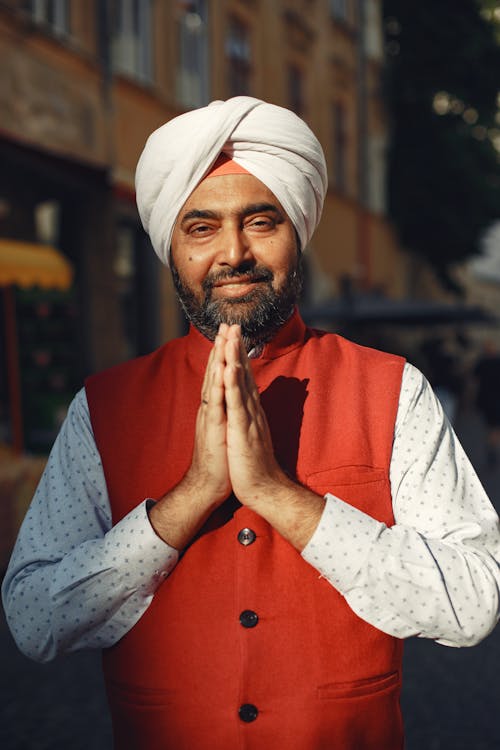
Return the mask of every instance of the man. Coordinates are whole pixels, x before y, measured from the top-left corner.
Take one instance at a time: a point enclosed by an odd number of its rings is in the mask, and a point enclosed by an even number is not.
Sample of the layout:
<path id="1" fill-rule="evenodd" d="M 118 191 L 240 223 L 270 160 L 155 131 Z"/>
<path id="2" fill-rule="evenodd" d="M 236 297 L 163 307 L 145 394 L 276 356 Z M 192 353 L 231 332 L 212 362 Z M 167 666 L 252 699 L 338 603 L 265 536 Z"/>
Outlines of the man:
<path id="1" fill-rule="evenodd" d="M 330 750 L 394 750 L 404 745 L 399 703 L 402 639 L 415 634 L 455 646 L 472 645 L 488 634 L 497 622 L 500 549 L 498 519 L 430 389 L 419 372 L 398 357 L 354 345 L 337 336 L 305 328 L 295 307 L 300 289 L 300 257 L 319 220 L 327 182 L 324 158 L 318 141 L 303 121 L 287 110 L 247 97 L 238 97 L 177 117 L 150 136 L 138 166 L 136 185 L 140 215 L 161 260 L 170 262 L 178 294 L 192 324 L 189 334 L 144 357 L 90 378 L 72 405 L 22 529 L 4 584 L 4 600 L 10 626 L 22 651 L 42 661 L 78 648 L 104 648 L 104 668 L 117 748 Z"/>

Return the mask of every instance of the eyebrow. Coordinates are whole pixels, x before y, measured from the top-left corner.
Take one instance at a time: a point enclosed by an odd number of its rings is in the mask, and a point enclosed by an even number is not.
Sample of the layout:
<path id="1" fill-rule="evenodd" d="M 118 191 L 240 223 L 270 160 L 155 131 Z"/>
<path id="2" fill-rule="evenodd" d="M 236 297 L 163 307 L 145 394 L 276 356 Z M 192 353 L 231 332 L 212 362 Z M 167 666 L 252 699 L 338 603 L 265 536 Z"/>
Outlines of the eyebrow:
<path id="1" fill-rule="evenodd" d="M 281 219 L 283 219 L 282 213 L 277 206 L 271 203 L 264 202 L 247 205 L 242 209 L 235 212 L 236 213 L 244 218 L 250 215 L 266 212 L 271 212 L 275 214 Z M 192 219 L 217 219 L 221 217 L 220 212 L 207 209 L 191 209 L 182 216 L 181 224 Z"/>

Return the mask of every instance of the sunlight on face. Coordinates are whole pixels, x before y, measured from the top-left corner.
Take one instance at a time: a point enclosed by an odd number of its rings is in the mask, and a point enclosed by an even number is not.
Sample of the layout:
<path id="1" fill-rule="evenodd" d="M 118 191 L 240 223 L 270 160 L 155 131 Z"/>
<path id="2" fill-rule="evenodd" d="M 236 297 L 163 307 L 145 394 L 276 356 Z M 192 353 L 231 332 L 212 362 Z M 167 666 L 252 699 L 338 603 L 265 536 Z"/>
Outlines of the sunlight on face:
<path id="1" fill-rule="evenodd" d="M 188 319 L 208 338 L 214 339 L 221 322 L 240 323 L 246 344 L 252 346 L 269 340 L 290 316 L 300 294 L 302 278 L 300 258 L 296 233 L 288 217 L 272 192 L 253 176 L 237 174 L 205 179 L 190 196 L 181 210 L 173 234 L 171 260 L 173 280 Z"/>

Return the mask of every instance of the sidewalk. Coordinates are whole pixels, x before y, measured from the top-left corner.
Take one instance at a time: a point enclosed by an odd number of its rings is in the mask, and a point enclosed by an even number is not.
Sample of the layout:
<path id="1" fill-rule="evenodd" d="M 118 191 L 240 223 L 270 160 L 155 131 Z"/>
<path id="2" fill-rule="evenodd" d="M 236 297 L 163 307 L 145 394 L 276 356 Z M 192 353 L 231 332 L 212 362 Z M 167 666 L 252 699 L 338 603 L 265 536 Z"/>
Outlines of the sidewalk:
<path id="1" fill-rule="evenodd" d="M 100 656 L 91 652 L 75 654 L 46 665 L 34 664 L 18 653 L 2 618 L 0 622 L 0 749 L 5 750 L 111 750 L 111 734 L 100 670 Z M 472 649 L 452 649 L 419 639 L 410 639 L 406 645 L 404 685 L 402 701 L 407 737 L 407 750 L 498 750 L 500 746 L 498 667 L 500 663 L 500 627 L 480 645 Z M 482 451 L 484 433 L 481 422 L 474 413 L 461 414 L 457 424 L 457 431 L 486 487 L 490 490 L 492 501 L 500 510 L 500 467 L 492 471 L 486 468 Z"/>

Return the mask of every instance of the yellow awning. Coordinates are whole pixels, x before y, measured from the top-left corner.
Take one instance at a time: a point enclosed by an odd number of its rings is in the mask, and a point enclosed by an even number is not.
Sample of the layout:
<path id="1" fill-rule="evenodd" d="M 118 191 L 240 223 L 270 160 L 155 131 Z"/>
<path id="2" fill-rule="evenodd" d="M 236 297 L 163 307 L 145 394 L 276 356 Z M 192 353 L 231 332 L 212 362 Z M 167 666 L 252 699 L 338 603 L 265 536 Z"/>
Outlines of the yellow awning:
<path id="1" fill-rule="evenodd" d="M 71 285 L 73 277 L 73 270 L 69 261 L 55 248 L 46 245 L 29 243 L 8 239 L 0 239 L 0 286 L 15 285 L 25 288 L 36 286 L 47 288 L 68 289 Z"/>

